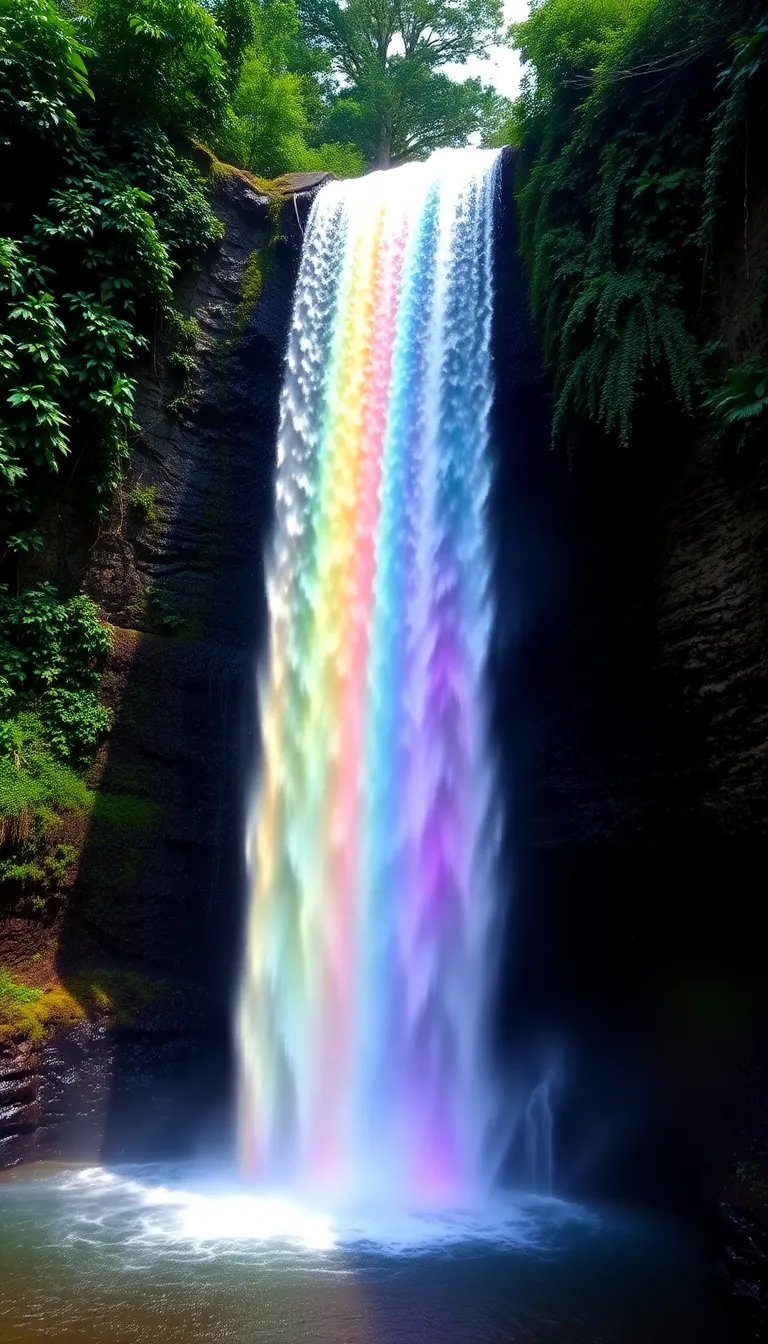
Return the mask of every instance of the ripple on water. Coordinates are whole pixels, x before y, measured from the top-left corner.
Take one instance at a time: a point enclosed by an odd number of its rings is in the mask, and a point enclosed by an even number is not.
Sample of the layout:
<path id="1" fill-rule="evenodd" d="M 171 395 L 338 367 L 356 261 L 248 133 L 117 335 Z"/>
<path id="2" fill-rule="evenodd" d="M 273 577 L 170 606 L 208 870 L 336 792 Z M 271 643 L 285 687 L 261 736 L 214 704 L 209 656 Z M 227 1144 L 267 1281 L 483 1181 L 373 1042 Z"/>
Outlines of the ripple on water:
<path id="1" fill-rule="evenodd" d="M 127 1168 L 29 1169 L 6 1174 L 0 1181 L 0 1340 L 28 1344 L 55 1337 L 60 1344 L 156 1344 L 220 1344 L 229 1338 L 243 1344 L 500 1344 L 704 1344 L 708 1341 L 708 1284 L 700 1260 L 680 1232 L 649 1220 L 549 1199 L 500 1197 L 474 1209 L 408 1212 L 347 1206 L 332 1209 L 289 1194 L 245 1189 L 223 1175 L 186 1167 L 148 1166 Z"/>

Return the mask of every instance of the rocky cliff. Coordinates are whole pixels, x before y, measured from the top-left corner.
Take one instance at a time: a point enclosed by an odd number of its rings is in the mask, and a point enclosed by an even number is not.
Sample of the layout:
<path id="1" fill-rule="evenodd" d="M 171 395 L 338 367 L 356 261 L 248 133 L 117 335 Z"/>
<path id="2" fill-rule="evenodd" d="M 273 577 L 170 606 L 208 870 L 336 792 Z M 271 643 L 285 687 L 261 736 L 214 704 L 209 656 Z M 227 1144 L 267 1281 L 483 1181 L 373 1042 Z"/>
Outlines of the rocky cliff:
<path id="1" fill-rule="evenodd" d="M 207 1106 L 224 1115 L 228 1112 L 229 1007 L 244 859 L 243 816 L 255 741 L 256 659 L 265 634 L 264 548 L 270 517 L 282 361 L 304 222 L 321 176 L 296 175 L 265 185 L 202 158 L 202 166 L 216 175 L 213 200 L 226 229 L 224 240 L 181 285 L 176 301 L 188 321 L 157 333 L 141 376 L 129 475 L 108 521 L 96 536 L 85 528 L 74 502 L 62 494 L 51 514 L 42 572 L 68 588 L 83 585 L 112 627 L 113 645 L 101 692 L 114 713 L 113 729 L 88 781 L 97 789 L 97 804 L 72 839 L 79 855 L 63 891 L 42 913 L 23 909 L 0 922 L 0 961 L 23 981 L 44 988 L 49 1027 L 38 1041 L 19 1035 L 0 1041 L 0 1163 L 64 1151 L 131 1153 L 190 1135 L 189 1087 L 204 1130 Z"/>
<path id="2" fill-rule="evenodd" d="M 765 1181 L 761 1146 L 763 1013 L 762 952 L 755 909 L 764 857 L 768 703 L 765 636 L 766 472 L 759 462 L 735 461 L 708 442 L 707 432 L 673 423 L 646 426 L 644 461 L 596 448 L 591 460 L 574 463 L 549 450 L 546 389 L 526 315 L 524 279 L 515 258 L 512 164 L 508 159 L 500 204 L 495 343 L 497 472 L 491 511 L 496 546 L 497 626 L 491 681 L 505 798 L 508 915 L 500 1038 L 509 1051 L 523 1032 L 566 1037 L 562 1092 L 562 1168 L 576 1190 L 598 1185 L 642 1192 L 687 1183 L 758 1206 Z M 265 632 L 263 546 L 269 528 L 282 355 L 303 224 L 315 182 L 288 182 L 269 194 L 241 174 L 229 173 L 215 187 L 227 238 L 183 287 L 180 304 L 198 323 L 181 336 L 193 347 L 195 371 L 185 374 L 176 334 L 160 331 L 144 372 L 130 475 L 109 523 L 97 537 L 83 534 L 66 499 L 50 522 L 49 574 L 86 585 L 115 629 L 114 651 L 103 684 L 116 724 L 94 774 L 101 801 L 90 821 L 64 910 L 46 925 L 26 915 L 4 922 L 3 962 L 28 968 L 36 955 L 88 1019 L 45 1043 L 4 1045 L 0 1150 L 7 1161 L 79 1145 L 113 1154 L 177 1148 L 196 1131 L 225 1132 L 230 1080 L 227 1013 L 237 951 L 244 809 L 255 730 L 255 660 Z M 580 1157 L 598 1097 L 612 1137 L 589 1164 Z M 121 1022 L 118 988 L 130 1002 Z"/>

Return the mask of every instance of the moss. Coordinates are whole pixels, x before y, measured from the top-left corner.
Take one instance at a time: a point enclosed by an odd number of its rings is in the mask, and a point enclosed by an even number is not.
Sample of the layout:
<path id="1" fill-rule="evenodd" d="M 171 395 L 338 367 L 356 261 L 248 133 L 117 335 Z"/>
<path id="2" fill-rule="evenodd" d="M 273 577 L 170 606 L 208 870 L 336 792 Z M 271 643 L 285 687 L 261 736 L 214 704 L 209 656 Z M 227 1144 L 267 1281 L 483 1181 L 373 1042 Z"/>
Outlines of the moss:
<path id="1" fill-rule="evenodd" d="M 183 616 L 175 610 L 167 593 L 156 585 L 148 584 L 143 587 L 129 609 L 132 618 L 144 621 L 156 633 L 171 635 L 181 633 L 185 623 Z"/>
<path id="2" fill-rule="evenodd" d="M 153 528 L 158 528 L 164 520 L 163 512 L 156 500 L 156 487 L 152 485 L 137 485 L 129 492 L 128 501 L 129 510 L 133 518 L 138 522 Z"/>
<path id="3" fill-rule="evenodd" d="M 235 167 L 219 159 L 208 147 L 197 141 L 193 141 L 192 146 L 195 159 L 203 177 L 207 179 L 210 186 L 214 187 L 236 174 Z"/>
<path id="4" fill-rule="evenodd" d="M 272 268 L 276 236 L 273 230 L 267 247 L 254 249 L 246 259 L 241 278 L 239 302 L 234 311 L 229 332 L 218 344 L 214 372 L 214 385 L 219 403 L 223 404 L 227 397 L 229 382 L 229 366 L 234 351 L 245 332 L 261 297 L 265 281 Z"/>
<path id="5" fill-rule="evenodd" d="M 75 1025 L 87 1018 L 106 1018 L 113 1028 L 125 1030 L 147 1025 L 159 1018 L 188 1016 L 194 1007 L 194 990 L 192 986 L 131 969 L 98 969 L 79 972 L 63 983 L 57 982 L 43 989 L 18 980 L 7 970 L 0 968 L 0 1039 L 11 1037 L 39 1043 L 54 1029 Z"/>
<path id="6" fill-rule="evenodd" d="M 269 212 L 271 231 L 271 244 L 273 247 L 280 233 L 280 226 L 283 210 L 287 197 L 285 194 L 281 195 L 271 195 L 269 207 Z"/>
<path id="7" fill-rule="evenodd" d="M 78 1000 L 89 1017 L 108 1016 L 114 1027 L 128 1029 L 137 1026 L 146 1017 L 183 1009 L 186 998 L 185 989 L 178 984 L 163 978 L 131 969 L 104 969 L 76 974 L 68 983 L 68 989 Z"/>
<path id="8" fill-rule="evenodd" d="M 23 1005 L 36 1002 L 42 995 L 43 991 L 16 981 L 13 978 L 7 970 L 0 968 L 0 1004 Z"/>
<path id="9" fill-rule="evenodd" d="M 170 348 L 174 351 L 182 351 L 191 352 L 199 340 L 202 333 L 197 319 L 192 315 L 186 316 L 177 310 L 171 310 L 166 317 L 166 330 L 168 334 Z"/>
<path id="10" fill-rule="evenodd" d="M 26 1038 L 34 1042 L 42 1040 L 49 1031 L 57 1027 L 74 1025 L 85 1017 L 85 1011 L 78 998 L 62 985 L 58 984 L 45 990 L 19 982 L 7 971 L 0 969 L 0 1040 L 8 1036 Z"/>
<path id="11" fill-rule="evenodd" d="M 126 793 L 100 792 L 95 795 L 92 812 L 94 821 L 110 827 L 131 830 L 150 830 L 156 826 L 162 813 L 162 807 L 152 799 Z"/>
<path id="12" fill-rule="evenodd" d="M 240 290 L 240 301 L 234 313 L 233 320 L 233 330 L 237 337 L 242 335 L 248 324 L 249 320 L 257 305 L 262 293 L 264 275 L 261 249 L 255 249 L 247 258 L 242 274 Z"/>
<path id="13" fill-rule="evenodd" d="M 196 348 L 201 334 L 199 324 L 194 316 L 186 316 L 176 310 L 171 310 L 166 317 L 165 333 L 166 337 L 166 356 L 169 372 L 179 380 L 179 385 L 175 394 L 166 400 L 165 408 L 170 414 L 177 415 L 190 403 L 193 376 L 197 368 Z"/>
<path id="14" fill-rule="evenodd" d="M 218 158 L 214 152 L 200 142 L 193 142 L 194 155 L 201 172 L 213 188 L 233 178 L 238 178 L 261 193 L 280 203 L 286 200 L 292 193 L 292 186 L 287 176 L 281 175 L 274 179 L 266 179 L 245 169 L 237 167 Z"/>
<path id="15" fill-rule="evenodd" d="M 47 745 L 42 724 L 34 713 L 18 715 L 15 722 L 19 729 L 13 757 L 0 757 L 0 844 L 24 838 L 37 822 L 47 827 L 54 819 L 57 811 L 84 810 L 90 806 L 92 796 L 81 777 L 56 757 Z"/>

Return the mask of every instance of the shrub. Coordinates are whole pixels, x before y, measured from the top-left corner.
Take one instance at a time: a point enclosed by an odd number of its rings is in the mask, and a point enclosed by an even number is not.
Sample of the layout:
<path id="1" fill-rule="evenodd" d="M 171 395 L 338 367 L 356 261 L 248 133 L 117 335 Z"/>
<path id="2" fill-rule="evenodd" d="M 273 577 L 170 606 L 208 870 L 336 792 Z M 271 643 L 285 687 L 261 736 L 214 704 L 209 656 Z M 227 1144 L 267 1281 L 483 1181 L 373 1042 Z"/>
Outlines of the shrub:
<path id="1" fill-rule="evenodd" d="M 163 513 L 156 501 L 156 487 L 152 485 L 136 485 L 130 492 L 128 498 L 129 510 L 134 519 L 138 522 L 151 527 L 157 527 L 163 522 Z"/>

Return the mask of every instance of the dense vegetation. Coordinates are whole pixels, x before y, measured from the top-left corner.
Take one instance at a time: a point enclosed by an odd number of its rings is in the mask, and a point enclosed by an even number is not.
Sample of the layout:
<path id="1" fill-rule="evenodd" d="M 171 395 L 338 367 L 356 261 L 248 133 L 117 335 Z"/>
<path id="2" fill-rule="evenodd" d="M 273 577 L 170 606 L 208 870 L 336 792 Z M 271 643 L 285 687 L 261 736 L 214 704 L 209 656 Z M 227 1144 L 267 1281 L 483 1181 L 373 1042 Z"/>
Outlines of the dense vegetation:
<path id="1" fill-rule="evenodd" d="M 642 409 L 656 413 L 674 403 L 685 412 L 703 404 L 718 425 L 759 423 L 768 419 L 768 365 L 764 340 L 768 285 L 765 270 L 751 275 L 748 286 L 756 336 L 742 349 L 728 351 L 713 343 L 706 316 L 716 306 L 719 262 L 725 241 L 743 234 L 745 268 L 749 265 L 751 207 L 768 182 L 762 149 L 768 135 L 768 18 L 758 0 L 537 0 L 527 21 L 514 27 L 511 35 L 527 66 L 523 92 L 500 136 L 522 146 L 520 213 L 522 248 L 530 279 L 532 302 L 554 384 L 554 433 L 573 444 L 590 424 L 627 443 Z"/>
<path id="2" fill-rule="evenodd" d="M 69 857 L 58 842 L 39 847 L 63 810 L 91 806 L 81 772 L 110 723 L 96 693 L 109 639 L 90 600 L 40 581 L 47 509 L 64 486 L 94 526 L 107 515 L 122 478 L 133 431 L 136 358 L 164 328 L 182 372 L 194 363 L 194 327 L 173 309 L 176 274 L 221 234 L 192 156 L 194 142 L 265 179 L 292 170 L 328 169 L 343 174 L 424 155 L 439 145 L 464 143 L 470 135 L 521 146 L 520 213 L 522 247 L 554 392 L 553 431 L 573 444 L 590 425 L 626 444 L 636 432 L 640 408 L 702 410 L 720 428 L 762 426 L 768 419 L 768 354 L 765 343 L 768 285 L 764 264 L 750 275 L 751 335 L 738 350 L 724 350 L 711 339 L 719 260 L 724 241 L 744 234 L 744 266 L 749 266 L 753 201 L 768 185 L 761 149 L 768 131 L 768 19 L 756 0 L 533 0 L 530 17 L 511 31 L 527 68 L 522 94 L 513 108 L 472 78 L 459 82 L 447 74 L 498 39 L 503 14 L 498 0 L 144 0 L 0 0 L 0 683 L 0 875 L 19 883 L 59 872 Z M 158 520 L 152 489 L 138 486 L 126 502 L 133 518 Z"/>
<path id="3" fill-rule="evenodd" d="M 175 275 L 222 233 L 191 155 L 197 141 L 231 164 L 268 179 L 286 171 L 323 169 L 354 176 L 370 162 L 419 156 L 439 144 L 460 143 L 501 105 L 475 80 L 451 83 L 441 67 L 462 61 L 499 33 L 501 0 L 457 0 L 457 4 L 321 0 L 0 0 L 0 858 L 0 879 L 23 889 L 52 885 L 70 868 L 76 851 L 62 840 L 61 816 L 93 805 L 81 773 L 110 723 L 96 695 L 110 639 L 92 601 L 40 581 L 50 507 L 65 488 L 71 505 L 95 526 L 107 516 L 122 479 L 133 431 L 137 357 L 161 331 L 182 374 L 194 366 L 194 324 L 173 310 Z M 127 499 L 129 515 L 150 524 L 159 518 L 152 490 L 139 487 Z"/>
<path id="4" fill-rule="evenodd" d="M 60 594 L 49 584 L 23 582 L 44 542 L 43 518 L 53 489 L 72 485 L 85 517 L 103 518 L 122 475 L 133 425 L 134 361 L 158 315 L 171 311 L 173 277 L 180 264 L 219 236 L 220 229 L 189 160 L 170 138 L 207 130 L 224 76 L 216 46 L 206 58 L 192 29 L 173 50 L 175 85 L 163 77 L 163 57 L 154 70 L 141 61 L 140 32 L 134 49 L 126 46 L 119 5 L 95 0 L 86 17 L 66 13 L 50 0 L 0 0 L 0 172 L 3 185 L 0 224 L 0 559 L 6 584 L 0 591 L 0 833 L 3 845 L 0 875 L 18 885 L 61 874 L 73 857 L 52 840 L 60 811 L 87 806 L 88 793 L 77 774 L 109 725 L 108 712 L 96 702 L 96 689 L 110 639 L 93 604 L 84 596 Z M 138 117 L 139 81 L 145 80 L 142 116 Z M 214 21 L 202 13 L 208 36 Z"/>

